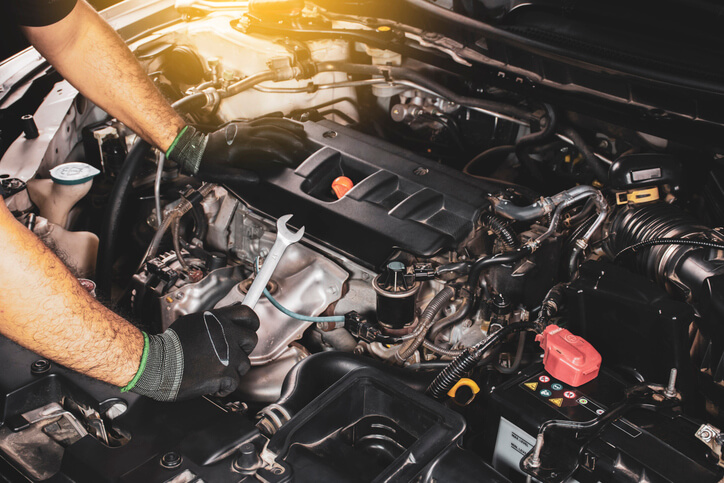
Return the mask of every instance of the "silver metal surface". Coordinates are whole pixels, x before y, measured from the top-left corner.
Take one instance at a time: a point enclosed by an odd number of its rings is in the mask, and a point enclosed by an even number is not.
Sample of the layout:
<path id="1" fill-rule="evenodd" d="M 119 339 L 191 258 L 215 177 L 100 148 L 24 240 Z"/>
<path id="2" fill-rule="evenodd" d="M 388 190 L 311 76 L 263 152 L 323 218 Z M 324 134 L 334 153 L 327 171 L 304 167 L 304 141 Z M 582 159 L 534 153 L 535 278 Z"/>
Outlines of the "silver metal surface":
<path id="1" fill-rule="evenodd" d="M 274 403 L 281 395 L 282 385 L 287 374 L 294 366 L 308 355 L 309 353 L 295 343 L 284 350 L 278 358 L 271 362 L 262 366 L 255 366 L 242 378 L 236 392 L 244 401 L 251 402 Z"/>
<path id="2" fill-rule="evenodd" d="M 253 309 L 263 293 L 264 289 L 271 278 L 284 253 L 289 246 L 301 240 L 304 234 L 304 227 L 301 227 L 297 232 L 293 232 L 287 228 L 287 223 L 292 217 L 291 213 L 280 217 L 277 221 L 277 234 L 276 239 L 269 253 L 265 258 L 264 264 L 259 272 L 256 276 L 245 297 L 242 304 L 247 306 Z"/>
<path id="3" fill-rule="evenodd" d="M 289 310 L 301 314 L 315 316 L 320 315 L 333 303 L 340 299 L 343 286 L 348 277 L 348 272 L 326 257 L 300 244 L 290 245 L 274 273 L 274 281 L 277 286 L 274 296 L 279 303 Z M 274 307 L 266 298 L 261 298 L 254 309 L 262 323 L 257 332 L 258 344 L 250 356 L 252 366 L 262 365 L 281 357 L 291 343 L 300 338 L 304 332 L 313 323 L 300 321 L 284 314 Z M 222 307 L 241 301 L 245 295 L 242 291 L 240 285 L 236 285 L 215 307 Z M 265 236 L 261 251 L 270 246 L 271 240 Z"/>
<path id="4" fill-rule="evenodd" d="M 670 371 L 670 374 L 667 386 L 663 394 L 668 398 L 672 398 L 676 397 L 677 393 L 676 389 L 677 369 L 673 367 Z"/>
<path id="5" fill-rule="evenodd" d="M 161 300 L 161 321 L 164 331 L 179 317 L 207 309 L 222 298 L 238 283 L 243 279 L 241 268 L 237 266 L 231 266 L 214 270 L 198 282 L 186 284 L 179 288 L 169 291 Z M 174 270 L 178 266 L 173 264 Z"/>

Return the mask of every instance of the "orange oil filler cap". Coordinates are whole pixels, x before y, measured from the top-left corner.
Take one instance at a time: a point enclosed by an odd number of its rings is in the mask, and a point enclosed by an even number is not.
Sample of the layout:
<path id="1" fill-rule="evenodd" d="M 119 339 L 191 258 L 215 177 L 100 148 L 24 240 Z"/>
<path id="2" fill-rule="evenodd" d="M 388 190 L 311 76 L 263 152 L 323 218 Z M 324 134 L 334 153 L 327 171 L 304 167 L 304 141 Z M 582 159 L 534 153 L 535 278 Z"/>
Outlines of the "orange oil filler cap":
<path id="1" fill-rule="evenodd" d="M 332 189 L 339 200 L 346 195 L 349 190 L 354 186 L 354 184 L 351 179 L 345 176 L 338 176 L 332 183 Z"/>

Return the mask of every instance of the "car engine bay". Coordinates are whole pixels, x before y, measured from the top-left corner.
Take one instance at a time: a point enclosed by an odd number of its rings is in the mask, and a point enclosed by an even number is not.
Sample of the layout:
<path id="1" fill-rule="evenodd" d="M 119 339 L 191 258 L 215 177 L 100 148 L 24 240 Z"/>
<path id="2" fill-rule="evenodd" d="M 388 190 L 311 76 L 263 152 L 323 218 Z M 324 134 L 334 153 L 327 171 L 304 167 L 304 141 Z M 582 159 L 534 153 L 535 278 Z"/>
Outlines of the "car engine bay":
<path id="1" fill-rule="evenodd" d="M 303 128 L 307 140 L 295 166 L 223 171 L 199 178 L 182 175 L 175 164 L 78 93 L 35 54 L 27 52 L 0 65 L 0 77 L 20 69 L 13 88 L 0 90 L 0 107 L 24 118 L 2 127 L 0 173 L 3 197 L 16 218 L 40 237 L 99 298 L 149 333 L 160 333 L 183 315 L 241 302 L 274 247 L 281 218 L 292 214 L 287 230 L 303 230 L 304 237 L 287 248 L 255 309 L 261 322 L 249 371 L 234 394 L 176 403 L 155 402 L 73 373 L 1 337 L 3 414 L 0 436 L 0 472 L 10 481 L 264 481 L 622 481 L 722 481 L 724 361 L 724 148 L 720 125 L 703 115 L 688 118 L 632 95 L 622 101 L 601 86 L 616 75 L 602 67 L 563 83 L 552 74 L 537 78 L 534 59 L 477 38 L 463 19 L 434 17 L 443 8 L 415 0 L 386 16 L 362 2 L 245 1 L 128 1 L 105 11 L 162 94 L 199 129 L 215 129 L 236 120 L 291 120 Z M 637 107 L 651 116 L 631 115 Z"/>

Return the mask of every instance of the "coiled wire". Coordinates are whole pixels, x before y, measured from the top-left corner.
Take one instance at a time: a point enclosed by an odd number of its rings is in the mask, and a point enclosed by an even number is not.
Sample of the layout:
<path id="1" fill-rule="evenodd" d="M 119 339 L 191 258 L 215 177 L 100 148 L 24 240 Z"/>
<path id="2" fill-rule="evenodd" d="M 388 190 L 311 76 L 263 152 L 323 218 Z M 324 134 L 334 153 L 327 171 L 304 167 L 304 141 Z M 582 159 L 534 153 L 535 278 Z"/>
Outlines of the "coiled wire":
<path id="1" fill-rule="evenodd" d="M 519 322 L 504 327 L 490 336 L 485 340 L 467 349 L 450 363 L 433 381 L 426 390 L 427 394 L 436 399 L 442 398 L 462 377 L 473 369 L 489 349 L 501 341 L 510 334 L 527 330 L 535 329 L 535 324 L 528 322 Z"/>
<path id="2" fill-rule="evenodd" d="M 508 247 L 516 249 L 520 247 L 520 243 L 514 230 L 508 226 L 506 222 L 501 218 L 489 212 L 484 212 L 480 218 L 482 224 L 491 231 Z"/>

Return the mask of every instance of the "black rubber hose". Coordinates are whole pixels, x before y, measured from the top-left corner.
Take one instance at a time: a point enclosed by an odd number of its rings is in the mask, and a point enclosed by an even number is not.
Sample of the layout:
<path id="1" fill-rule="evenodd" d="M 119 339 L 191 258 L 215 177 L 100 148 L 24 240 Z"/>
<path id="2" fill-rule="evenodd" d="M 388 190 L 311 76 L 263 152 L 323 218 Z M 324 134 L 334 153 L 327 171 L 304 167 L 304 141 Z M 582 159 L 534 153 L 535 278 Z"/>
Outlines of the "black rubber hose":
<path id="1" fill-rule="evenodd" d="M 361 75 L 390 77 L 399 80 L 407 80 L 430 90 L 450 101 L 463 106 L 478 108 L 491 113 L 503 115 L 528 123 L 531 119 L 531 113 L 524 109 L 502 102 L 460 95 L 444 86 L 433 81 L 427 76 L 405 67 L 368 65 L 369 64 L 357 64 L 342 62 L 327 62 L 317 64 L 317 71 L 322 72 L 343 72 Z"/>
<path id="2" fill-rule="evenodd" d="M 181 113 L 188 112 L 193 112 L 206 106 L 208 101 L 208 97 L 203 93 L 197 93 L 185 97 L 177 101 L 173 105 L 174 109 Z"/>
<path id="3" fill-rule="evenodd" d="M 102 297 L 110 300 L 111 296 L 113 266 L 116 252 L 116 242 L 120 235 L 121 222 L 132 190 L 132 182 L 141 166 L 143 160 L 151 150 L 151 145 L 140 138 L 134 145 L 123 164 L 110 194 L 101 232 L 96 268 L 96 277 L 97 293 Z M 179 113 L 191 112 L 205 106 L 208 100 L 205 93 L 196 93 L 176 101 L 173 106 Z"/>
<path id="4" fill-rule="evenodd" d="M 536 165 L 536 161 L 530 156 L 529 150 L 535 146 L 544 143 L 555 134 L 556 124 L 556 115 L 554 110 L 551 105 L 545 104 L 546 113 L 545 122 L 541 130 L 529 134 L 519 139 L 515 147 L 515 152 L 520 162 L 524 165 L 531 175 L 538 179 L 542 176 L 540 171 Z"/>
<path id="5" fill-rule="evenodd" d="M 463 168 L 462 172 L 469 175 L 474 176 L 473 171 L 476 165 L 481 164 L 484 160 L 500 156 L 505 156 L 505 159 L 509 155 L 515 152 L 515 146 L 511 145 L 502 145 L 500 146 L 496 146 L 486 150 L 472 158 Z M 498 164 L 502 164 L 502 162 Z"/>
<path id="6" fill-rule="evenodd" d="M 374 367 L 397 379 L 413 389 L 421 392 L 425 390 L 436 375 L 438 371 L 412 371 L 391 366 L 380 361 L 344 352 L 334 351 L 313 354 L 295 365 L 285 378 L 282 388 L 281 395 L 276 404 L 281 406 L 292 416 L 307 405 L 315 398 L 347 374 L 356 369 L 364 367 Z"/>
<path id="7" fill-rule="evenodd" d="M 112 273 L 115 257 L 117 240 L 120 238 L 121 220 L 125 211 L 132 188 L 132 182 L 144 159 L 150 151 L 152 145 L 140 139 L 132 148 L 123 164 L 110 194 L 101 231 L 95 278 L 98 296 L 111 300 Z"/>
<path id="8" fill-rule="evenodd" d="M 202 204 L 195 204 L 192 209 L 191 212 L 194 223 L 194 238 L 201 240 L 204 240 L 208 232 L 208 220 L 204 212 Z"/>
<path id="9" fill-rule="evenodd" d="M 577 226 L 580 222 L 584 221 L 588 218 L 590 214 L 595 208 L 595 204 L 593 200 L 589 199 L 584 205 L 580 212 L 576 214 L 565 220 L 565 222 L 569 227 L 573 227 Z M 581 233 L 578 233 L 578 235 L 570 237 L 576 240 Z"/>
<path id="10" fill-rule="evenodd" d="M 530 248 L 524 247 L 517 250 L 479 258 L 472 266 L 468 278 L 468 285 L 473 289 L 477 289 L 480 282 L 480 277 L 483 270 L 492 266 L 493 266 L 516 262 L 531 253 Z"/>
<path id="11" fill-rule="evenodd" d="M 516 351 L 513 362 L 510 367 L 504 367 L 499 364 L 495 366 L 497 371 L 503 374 L 512 374 L 517 372 L 523 357 L 524 347 L 525 347 L 526 335 L 525 333 L 521 333 L 517 344 Z"/>
<path id="12" fill-rule="evenodd" d="M 401 345 L 396 354 L 397 359 L 401 362 L 406 361 L 417 350 L 424 340 L 428 330 L 431 326 L 434 319 L 437 315 L 452 299 L 455 295 L 455 290 L 449 286 L 445 286 L 441 291 L 436 294 L 426 307 L 422 314 L 413 338 Z"/>
<path id="13" fill-rule="evenodd" d="M 548 324 L 551 318 L 559 311 L 565 297 L 565 290 L 568 285 L 567 283 L 560 283 L 553 286 L 549 291 L 544 298 L 537 318 L 535 322 L 538 331 L 542 332 Z"/>
<path id="14" fill-rule="evenodd" d="M 437 335 L 446 328 L 461 321 L 469 314 L 471 306 L 470 297 L 462 297 L 462 301 L 460 305 L 454 313 L 437 321 L 431 328 L 428 334 L 429 339 L 434 342 Z"/>
<path id="15" fill-rule="evenodd" d="M 582 155 L 586 163 L 591 169 L 598 180 L 603 183 L 606 183 L 608 179 L 608 166 L 598 159 L 593 151 L 578 132 L 572 128 L 569 127 L 564 129 L 562 133 L 572 141 L 574 145 Z"/>
<path id="16" fill-rule="evenodd" d="M 438 266 L 435 270 L 435 277 L 444 277 L 450 274 L 453 274 L 450 276 L 461 276 L 469 273 L 471 263 L 467 261 L 460 262 L 454 262 L 443 265 Z"/>
<path id="17" fill-rule="evenodd" d="M 520 247 L 520 243 L 514 230 L 508 226 L 504 220 L 493 214 L 485 211 L 481 216 L 481 221 L 483 225 L 494 233 L 506 246 L 516 249 Z"/>
<path id="18" fill-rule="evenodd" d="M 467 349 L 459 356 L 455 359 L 439 374 L 435 378 L 431 384 L 430 384 L 425 392 L 434 398 L 439 399 L 443 397 L 459 380 L 474 368 L 488 350 L 509 335 L 516 332 L 534 329 L 535 325 L 529 322 L 522 322 L 509 325 L 492 334 L 486 340 Z"/>

